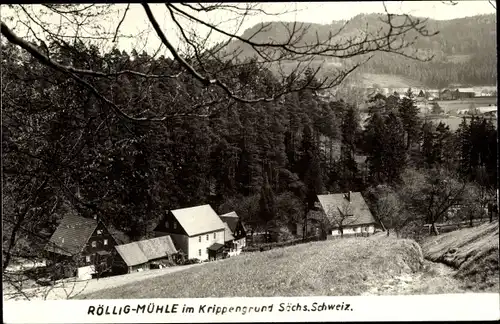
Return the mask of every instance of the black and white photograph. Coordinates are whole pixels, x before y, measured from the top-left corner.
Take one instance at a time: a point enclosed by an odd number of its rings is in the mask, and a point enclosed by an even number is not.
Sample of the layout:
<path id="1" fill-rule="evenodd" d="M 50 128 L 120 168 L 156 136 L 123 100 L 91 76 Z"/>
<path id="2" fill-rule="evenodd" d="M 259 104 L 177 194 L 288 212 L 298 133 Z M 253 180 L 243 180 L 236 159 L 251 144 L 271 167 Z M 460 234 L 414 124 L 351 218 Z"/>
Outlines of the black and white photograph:
<path id="1" fill-rule="evenodd" d="M 142 299 L 146 305 L 156 299 L 272 297 L 449 295 L 500 293 L 497 138 L 497 36 L 496 1 L 355 1 L 347 2 L 268 2 L 1 4 L 2 250 L 3 301 L 76 301 Z M 262 312 L 295 307 L 279 304 L 251 309 Z M 94 315 L 94 306 L 81 312 Z"/>

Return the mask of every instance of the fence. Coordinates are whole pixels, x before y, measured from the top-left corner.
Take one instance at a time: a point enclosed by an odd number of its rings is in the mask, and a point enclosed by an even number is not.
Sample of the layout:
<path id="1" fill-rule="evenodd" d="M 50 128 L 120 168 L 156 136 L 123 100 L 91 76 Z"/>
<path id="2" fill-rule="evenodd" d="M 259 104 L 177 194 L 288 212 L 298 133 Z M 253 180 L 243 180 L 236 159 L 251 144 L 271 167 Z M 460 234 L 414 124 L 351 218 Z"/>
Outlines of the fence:
<path id="1" fill-rule="evenodd" d="M 281 242 L 276 242 L 270 243 L 260 244 L 253 246 L 248 246 L 243 248 L 241 252 L 252 252 L 269 250 L 274 248 L 278 248 L 295 245 L 319 240 L 319 236 L 314 236 L 312 237 L 308 237 L 304 239 L 298 239 Z"/>
<path id="2" fill-rule="evenodd" d="M 447 223 L 435 224 L 438 231 L 441 232 L 447 232 L 460 229 L 463 228 L 471 227 L 471 223 L 468 219 L 467 221 L 463 221 L 455 223 Z M 490 218 L 480 218 L 478 219 L 473 219 L 472 223 L 472 227 L 477 226 L 490 221 Z M 422 226 L 427 229 L 430 233 L 432 224 L 426 224 Z"/>

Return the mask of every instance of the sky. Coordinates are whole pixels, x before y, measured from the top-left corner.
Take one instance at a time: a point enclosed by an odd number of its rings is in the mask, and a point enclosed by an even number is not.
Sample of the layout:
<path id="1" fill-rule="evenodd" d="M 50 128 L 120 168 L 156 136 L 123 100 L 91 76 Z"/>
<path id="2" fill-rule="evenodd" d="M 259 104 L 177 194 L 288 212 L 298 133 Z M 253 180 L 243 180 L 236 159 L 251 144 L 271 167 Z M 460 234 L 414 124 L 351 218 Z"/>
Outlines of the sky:
<path id="1" fill-rule="evenodd" d="M 347 20 L 361 13 L 384 13 L 383 2 L 363 2 L 353 1 L 351 2 L 301 2 L 297 3 L 287 2 L 263 3 L 262 8 L 272 13 L 290 12 L 276 16 L 256 15 L 251 17 L 247 17 L 236 33 L 239 34 L 258 23 L 272 20 L 309 22 L 323 24 L 328 24 L 334 20 Z M 403 13 L 440 20 L 460 18 L 470 16 L 495 13 L 496 11 L 488 1 L 477 0 L 479 1 L 456 1 L 455 6 L 448 1 L 386 1 L 386 5 L 390 13 Z M 122 39 L 118 41 L 118 48 L 128 51 L 135 47 L 140 53 L 143 49 L 150 53 L 157 50 L 161 43 L 155 32 L 151 28 L 143 7 L 137 3 L 131 5 L 126 17 L 121 26 L 120 31 L 126 34 L 141 35 L 132 39 Z M 150 4 L 152 10 L 158 22 L 167 36 L 175 45 L 179 46 L 177 39 L 179 33 L 169 15 L 165 6 L 161 4 Z M 114 31 L 124 12 L 127 4 L 117 4 L 118 8 L 122 8 L 117 15 L 99 23 L 107 30 Z M 219 11 L 214 14 L 202 17 L 214 22 L 219 22 L 231 19 L 233 15 Z M 221 25 L 226 29 L 236 32 L 234 20 Z M 11 12 L 2 5 L 2 21 Z M 223 40 L 222 35 L 212 35 L 211 43 Z M 23 36 L 22 24 L 18 24 L 15 31 L 19 36 Z M 202 28 L 196 30 L 197 35 L 207 31 Z M 14 25 L 16 21 L 6 21 L 10 28 Z M 167 54 L 165 48 L 158 54 Z M 199 27 L 190 25 L 195 29 Z"/>

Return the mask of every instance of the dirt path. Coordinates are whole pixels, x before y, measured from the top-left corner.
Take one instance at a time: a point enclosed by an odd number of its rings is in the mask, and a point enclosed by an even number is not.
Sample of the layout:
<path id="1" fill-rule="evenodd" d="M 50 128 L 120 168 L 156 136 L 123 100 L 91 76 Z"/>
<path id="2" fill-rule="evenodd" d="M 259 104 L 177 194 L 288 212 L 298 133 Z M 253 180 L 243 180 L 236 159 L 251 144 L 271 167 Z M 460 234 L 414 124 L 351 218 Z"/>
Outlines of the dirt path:
<path id="1" fill-rule="evenodd" d="M 362 295 L 395 295 L 426 294 L 433 293 L 437 294 L 447 292 L 462 293 L 466 291 L 460 288 L 460 282 L 452 277 L 455 272 L 454 269 L 441 263 L 436 263 L 424 260 L 424 269 L 415 273 L 406 273 L 391 279 L 384 281 L 373 282 L 371 288 Z"/>
<path id="2" fill-rule="evenodd" d="M 86 294 L 104 289 L 107 289 L 131 283 L 138 282 L 147 279 L 167 274 L 185 270 L 194 267 L 204 265 L 202 264 L 193 264 L 191 265 L 179 266 L 133 273 L 129 274 L 109 277 L 98 279 L 94 279 L 83 281 L 66 280 L 58 283 L 52 287 L 44 287 L 28 289 L 24 290 L 25 296 L 16 294 L 17 295 L 10 295 L 4 290 L 4 296 L 5 300 L 26 300 L 26 295 L 31 300 L 55 300 L 68 299 L 68 296 L 78 299 L 78 295 Z"/>

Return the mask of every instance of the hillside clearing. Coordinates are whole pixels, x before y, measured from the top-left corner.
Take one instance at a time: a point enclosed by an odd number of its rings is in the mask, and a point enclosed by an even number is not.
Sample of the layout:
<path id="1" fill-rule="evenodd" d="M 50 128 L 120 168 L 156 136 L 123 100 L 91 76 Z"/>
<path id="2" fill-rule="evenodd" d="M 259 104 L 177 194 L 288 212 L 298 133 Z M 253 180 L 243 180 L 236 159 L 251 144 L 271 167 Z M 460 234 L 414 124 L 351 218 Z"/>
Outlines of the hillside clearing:
<path id="1" fill-rule="evenodd" d="M 423 260 L 421 250 L 418 244 L 411 240 L 399 240 L 391 238 L 354 238 L 311 243 L 263 252 L 250 253 L 184 271 L 142 281 L 140 285 L 134 284 L 103 290 L 76 297 L 80 299 L 149 298 L 233 297 L 307 296 L 330 295 L 361 295 L 376 285 L 402 275 L 411 275 L 423 269 Z"/>
<path id="2" fill-rule="evenodd" d="M 411 79 L 407 77 L 397 75 L 383 74 L 367 73 L 363 73 L 363 84 L 368 87 L 371 87 L 375 84 L 383 88 L 425 88 L 425 84 L 416 80 Z"/>
<path id="3" fill-rule="evenodd" d="M 487 223 L 477 227 L 459 230 L 443 234 L 437 237 L 432 237 L 428 238 L 423 242 L 422 247 L 425 258 L 435 262 L 441 262 L 453 267 L 457 270 L 454 276 L 464 282 L 465 288 L 475 291 L 499 291 L 499 223 L 497 221 L 492 223 Z"/>

